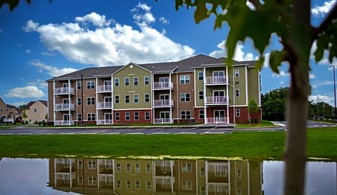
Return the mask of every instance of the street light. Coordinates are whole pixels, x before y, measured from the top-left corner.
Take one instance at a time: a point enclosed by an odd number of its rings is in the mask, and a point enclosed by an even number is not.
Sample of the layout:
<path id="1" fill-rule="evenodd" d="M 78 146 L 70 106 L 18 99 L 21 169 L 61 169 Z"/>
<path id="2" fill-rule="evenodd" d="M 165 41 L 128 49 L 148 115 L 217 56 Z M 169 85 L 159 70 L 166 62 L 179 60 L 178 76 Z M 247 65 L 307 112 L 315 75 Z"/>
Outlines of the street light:
<path id="1" fill-rule="evenodd" d="M 336 66 L 332 65 L 333 70 L 333 74 L 334 86 L 334 118 L 336 119 L 337 114 L 336 105 L 336 87 L 335 72 L 335 67 Z"/>

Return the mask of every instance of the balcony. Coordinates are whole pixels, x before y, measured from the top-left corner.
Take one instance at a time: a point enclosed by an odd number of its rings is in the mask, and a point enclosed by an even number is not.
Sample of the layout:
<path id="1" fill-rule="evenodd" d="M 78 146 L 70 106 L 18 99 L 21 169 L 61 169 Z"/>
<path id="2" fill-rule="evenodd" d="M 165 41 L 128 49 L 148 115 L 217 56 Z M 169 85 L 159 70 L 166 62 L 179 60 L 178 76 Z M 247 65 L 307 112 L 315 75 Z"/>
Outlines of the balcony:
<path id="1" fill-rule="evenodd" d="M 208 117 L 206 120 L 207 124 L 229 124 L 229 117 Z"/>
<path id="2" fill-rule="evenodd" d="M 113 124 L 113 121 L 110 119 L 98 119 L 97 121 L 97 125 L 109 125 Z"/>
<path id="3" fill-rule="evenodd" d="M 172 107 L 173 105 L 173 100 L 154 100 L 153 105 L 154 108 L 159 108 L 168 107 Z"/>
<path id="4" fill-rule="evenodd" d="M 98 87 L 97 85 L 96 92 L 99 93 L 108 93 L 112 92 L 112 86 L 110 85 L 99 85 Z"/>
<path id="5" fill-rule="evenodd" d="M 62 104 L 56 104 L 55 107 L 55 111 L 67 111 L 71 110 L 69 111 L 74 111 L 74 104 L 64 103 L 60 103 Z"/>
<path id="6" fill-rule="evenodd" d="M 228 79 L 226 77 L 222 76 L 213 76 L 209 77 L 206 77 L 206 79 L 205 84 L 208 85 L 227 85 L 228 83 Z"/>
<path id="7" fill-rule="evenodd" d="M 112 109 L 112 102 L 97 102 L 96 106 L 97 104 L 96 108 L 99 109 Z"/>
<path id="8" fill-rule="evenodd" d="M 70 125 L 74 125 L 74 121 L 66 120 L 57 120 L 54 122 L 54 126 L 63 126 Z"/>
<path id="9" fill-rule="evenodd" d="M 173 89 L 173 83 L 171 82 L 154 82 L 153 87 L 154 90 L 166 90 Z"/>
<path id="10" fill-rule="evenodd" d="M 206 97 L 206 99 L 205 104 L 208 105 L 228 105 L 228 100 L 227 96 L 210 96 Z"/>
<path id="11" fill-rule="evenodd" d="M 74 88 L 64 87 L 60 88 L 55 88 L 54 93 L 54 95 L 70 95 L 68 94 L 73 95 L 74 93 Z"/>

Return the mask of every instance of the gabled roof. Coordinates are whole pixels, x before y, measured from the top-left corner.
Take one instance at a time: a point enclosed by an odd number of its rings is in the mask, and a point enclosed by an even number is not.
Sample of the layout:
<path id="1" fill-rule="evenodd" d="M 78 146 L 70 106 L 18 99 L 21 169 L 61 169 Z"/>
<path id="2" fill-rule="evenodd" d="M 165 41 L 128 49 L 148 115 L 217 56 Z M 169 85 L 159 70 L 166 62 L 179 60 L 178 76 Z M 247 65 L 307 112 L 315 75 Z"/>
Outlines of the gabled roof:
<path id="1" fill-rule="evenodd" d="M 47 101 L 45 100 L 39 100 L 35 101 L 30 101 L 26 106 L 28 110 L 32 105 L 38 101 L 40 102 L 47 107 Z"/>

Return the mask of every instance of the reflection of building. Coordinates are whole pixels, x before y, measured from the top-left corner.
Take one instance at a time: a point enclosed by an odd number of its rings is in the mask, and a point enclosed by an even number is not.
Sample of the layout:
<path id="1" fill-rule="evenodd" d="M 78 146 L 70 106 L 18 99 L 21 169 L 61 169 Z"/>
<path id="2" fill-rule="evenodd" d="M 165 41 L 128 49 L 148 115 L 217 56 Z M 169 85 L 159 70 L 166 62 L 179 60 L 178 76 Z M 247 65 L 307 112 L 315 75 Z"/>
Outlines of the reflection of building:
<path id="1" fill-rule="evenodd" d="M 119 159 L 115 160 L 111 159 L 86 159 L 61 158 L 57 159 L 50 159 L 49 164 L 49 185 L 55 189 L 63 191 L 68 191 L 85 194 L 160 194 L 160 195 L 179 194 L 189 195 L 196 194 L 214 195 L 239 194 L 262 194 L 262 169 L 261 162 L 257 161 L 232 161 L 182 160 L 141 160 Z"/>

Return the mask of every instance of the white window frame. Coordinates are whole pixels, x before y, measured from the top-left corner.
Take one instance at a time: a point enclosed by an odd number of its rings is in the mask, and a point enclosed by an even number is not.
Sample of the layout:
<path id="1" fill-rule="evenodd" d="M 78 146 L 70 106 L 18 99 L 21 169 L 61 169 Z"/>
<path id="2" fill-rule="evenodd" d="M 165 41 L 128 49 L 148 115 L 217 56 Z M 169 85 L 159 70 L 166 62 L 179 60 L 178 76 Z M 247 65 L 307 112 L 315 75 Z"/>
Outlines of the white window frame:
<path id="1" fill-rule="evenodd" d="M 198 100 L 204 100 L 204 91 L 203 90 L 199 90 L 198 93 Z M 203 94 L 200 94 L 201 93 Z M 201 99 L 201 97 L 202 97 L 202 98 Z"/>
<path id="2" fill-rule="evenodd" d="M 144 93 L 144 102 L 148 103 L 149 101 L 150 103 L 150 94 L 146 93 L 145 95 Z"/>
<path id="3" fill-rule="evenodd" d="M 134 112 L 134 120 L 137 121 L 139 120 L 139 112 Z"/>
<path id="4" fill-rule="evenodd" d="M 124 80 L 124 86 L 129 86 L 130 84 L 130 78 L 129 77 L 125 77 Z"/>
<path id="5" fill-rule="evenodd" d="M 151 116 L 151 113 L 148 111 L 146 111 L 145 114 L 145 120 L 150 120 Z"/>
<path id="6" fill-rule="evenodd" d="M 115 112 L 115 121 L 120 121 L 120 112 Z"/>
<path id="7" fill-rule="evenodd" d="M 190 93 L 180 93 L 180 102 L 189 102 L 191 101 L 191 97 Z M 188 101 L 187 100 L 188 98 Z"/>
<path id="8" fill-rule="evenodd" d="M 115 95 L 115 104 L 119 104 L 120 102 L 120 96 L 119 95 Z"/>
<path id="9" fill-rule="evenodd" d="M 189 110 L 181 110 L 180 113 L 180 118 L 183 119 L 191 119 L 191 111 Z M 189 117 L 190 118 L 187 117 L 188 115 Z"/>
<path id="10" fill-rule="evenodd" d="M 133 100 L 134 103 L 139 103 L 139 94 L 134 94 L 133 97 L 134 102 Z"/>
<path id="11" fill-rule="evenodd" d="M 133 84 L 134 86 L 138 86 L 139 84 L 139 77 L 133 77 Z"/>
<path id="12" fill-rule="evenodd" d="M 130 103 L 130 95 L 129 94 L 125 94 L 124 98 L 125 102 L 126 103 Z M 128 98 L 127 99 L 127 97 L 128 97 Z M 127 100 L 128 100 L 128 101 L 127 102 Z"/>
<path id="13" fill-rule="evenodd" d="M 240 110 L 241 109 L 237 108 L 235 110 L 235 115 L 236 117 L 240 117 Z"/>
<path id="14" fill-rule="evenodd" d="M 184 85 L 185 84 L 190 84 L 190 75 L 180 75 L 180 84 Z"/>
<path id="15" fill-rule="evenodd" d="M 235 89 L 235 97 L 240 97 L 240 89 Z"/>
<path id="16" fill-rule="evenodd" d="M 198 71 L 198 81 L 202 81 L 204 80 L 203 76 L 204 78 L 204 74 L 203 71 Z"/>
<path id="17" fill-rule="evenodd" d="M 239 69 L 235 69 L 235 73 L 233 74 L 235 74 L 235 78 L 241 77 L 240 76 L 240 70 Z"/>
<path id="18" fill-rule="evenodd" d="M 125 112 L 125 121 L 130 121 L 131 115 L 131 113 L 129 112 Z"/>
<path id="19" fill-rule="evenodd" d="M 198 111 L 198 115 L 199 119 L 204 119 L 205 118 L 205 114 L 203 109 L 201 109 Z M 202 117 L 201 118 L 201 116 L 202 116 Z"/>
<path id="20" fill-rule="evenodd" d="M 114 86 L 117 87 L 119 86 L 120 82 L 119 83 L 119 78 L 115 78 L 114 81 Z"/>
<path id="21" fill-rule="evenodd" d="M 86 87 L 87 85 L 87 89 L 95 89 L 95 81 L 88 81 L 85 83 L 87 83 Z"/>
<path id="22" fill-rule="evenodd" d="M 144 85 L 149 85 L 150 83 L 150 77 L 148 76 L 144 76 Z"/>

